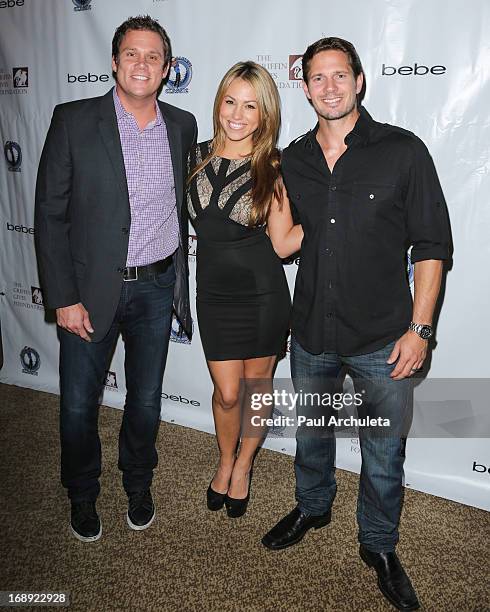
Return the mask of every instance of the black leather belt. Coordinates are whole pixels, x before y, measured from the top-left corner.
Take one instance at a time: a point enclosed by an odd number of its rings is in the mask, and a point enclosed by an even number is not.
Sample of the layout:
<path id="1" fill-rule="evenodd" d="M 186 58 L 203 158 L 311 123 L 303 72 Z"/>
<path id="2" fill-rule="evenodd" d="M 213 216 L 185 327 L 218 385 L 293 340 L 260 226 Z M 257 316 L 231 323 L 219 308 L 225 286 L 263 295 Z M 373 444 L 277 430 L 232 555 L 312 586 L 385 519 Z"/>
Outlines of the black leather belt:
<path id="1" fill-rule="evenodd" d="M 167 258 L 147 265 L 127 267 L 123 268 L 123 281 L 146 280 L 151 280 L 157 275 L 166 272 L 173 260 L 172 256 L 168 256 Z"/>

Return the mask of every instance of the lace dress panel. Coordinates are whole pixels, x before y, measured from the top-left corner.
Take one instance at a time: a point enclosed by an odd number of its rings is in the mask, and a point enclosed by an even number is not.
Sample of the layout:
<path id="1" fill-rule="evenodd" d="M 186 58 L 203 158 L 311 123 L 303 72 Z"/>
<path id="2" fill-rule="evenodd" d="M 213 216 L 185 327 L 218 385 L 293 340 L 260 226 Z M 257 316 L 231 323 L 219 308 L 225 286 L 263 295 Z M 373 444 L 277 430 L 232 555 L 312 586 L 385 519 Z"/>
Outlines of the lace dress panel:
<path id="1" fill-rule="evenodd" d="M 196 183 L 197 196 L 198 196 L 200 209 L 204 211 L 210 204 L 214 188 L 212 183 L 209 179 L 206 168 L 202 168 L 199 172 L 193 179 Z M 229 218 L 240 225 L 248 226 L 252 204 L 251 193 L 250 189 L 238 199 L 229 213 Z M 235 179 L 221 189 L 218 198 L 217 204 L 220 210 L 224 209 L 231 196 L 246 183 L 250 180 L 250 169 L 238 174 Z M 249 158 L 227 160 L 221 157 L 213 156 L 210 161 L 213 173 L 217 177 L 222 163 L 229 163 L 226 174 L 227 177 L 249 162 Z M 189 189 L 188 197 L 188 209 L 191 220 L 195 220 L 198 215 L 192 202 L 191 194 Z M 202 162 L 203 156 L 200 146 L 197 146 L 195 152 L 194 167 Z"/>
<path id="2" fill-rule="evenodd" d="M 249 222 L 252 203 L 251 196 L 251 189 L 243 195 L 238 200 L 229 214 L 229 218 L 242 225 L 248 226 Z M 229 184 L 223 187 L 218 200 L 218 208 L 223 209 L 231 196 L 250 179 L 250 169 L 241 174 Z M 227 172 L 227 177 L 241 166 L 247 163 L 249 159 L 243 159 L 239 160 L 231 160 Z M 218 172 L 221 161 L 221 158 L 213 158 L 211 162 L 215 171 Z"/>

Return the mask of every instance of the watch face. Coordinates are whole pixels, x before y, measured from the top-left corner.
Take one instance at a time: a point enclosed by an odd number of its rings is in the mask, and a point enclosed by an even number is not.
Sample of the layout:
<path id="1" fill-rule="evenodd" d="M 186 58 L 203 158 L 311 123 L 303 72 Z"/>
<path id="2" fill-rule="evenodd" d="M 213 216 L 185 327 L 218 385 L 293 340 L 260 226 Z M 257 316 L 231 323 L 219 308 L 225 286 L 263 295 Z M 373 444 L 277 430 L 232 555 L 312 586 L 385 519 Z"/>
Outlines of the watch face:
<path id="1" fill-rule="evenodd" d="M 426 340 L 432 337 L 433 334 L 432 329 L 430 326 L 426 325 L 423 325 L 420 331 L 420 336 L 422 339 L 426 339 Z"/>

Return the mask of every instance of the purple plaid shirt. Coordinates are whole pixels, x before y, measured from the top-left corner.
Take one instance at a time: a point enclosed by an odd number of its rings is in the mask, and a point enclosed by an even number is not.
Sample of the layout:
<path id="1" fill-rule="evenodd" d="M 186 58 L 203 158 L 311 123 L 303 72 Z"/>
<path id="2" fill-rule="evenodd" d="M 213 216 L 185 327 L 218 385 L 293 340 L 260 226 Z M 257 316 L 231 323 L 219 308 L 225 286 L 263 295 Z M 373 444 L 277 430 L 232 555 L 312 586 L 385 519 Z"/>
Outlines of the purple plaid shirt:
<path id="1" fill-rule="evenodd" d="M 179 227 L 176 203 L 173 169 L 167 131 L 158 105 L 156 102 L 156 119 L 140 131 L 134 116 L 125 110 L 114 88 L 113 96 L 125 167 L 129 197 L 131 217 L 127 262 L 126 266 L 141 266 L 158 261 L 172 254 L 179 246 Z"/>

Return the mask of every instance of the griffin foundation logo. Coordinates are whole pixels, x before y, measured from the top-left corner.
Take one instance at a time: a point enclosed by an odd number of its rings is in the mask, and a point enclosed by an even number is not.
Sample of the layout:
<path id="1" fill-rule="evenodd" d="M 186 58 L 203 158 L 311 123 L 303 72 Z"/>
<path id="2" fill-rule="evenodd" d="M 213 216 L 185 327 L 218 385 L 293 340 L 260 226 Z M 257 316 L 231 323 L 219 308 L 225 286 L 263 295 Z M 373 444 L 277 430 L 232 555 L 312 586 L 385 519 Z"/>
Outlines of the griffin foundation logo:
<path id="1" fill-rule="evenodd" d="M 28 67 L 14 67 L 12 70 L 13 88 L 28 88 Z"/>
<path id="2" fill-rule="evenodd" d="M 255 61 L 263 67 L 267 69 L 273 78 L 279 90 L 280 89 L 302 89 L 302 77 L 301 60 L 302 56 L 297 54 L 291 54 L 286 57 L 278 57 L 268 54 L 260 54 L 256 56 Z"/>
<path id="3" fill-rule="evenodd" d="M 186 334 L 182 326 L 177 317 L 173 313 L 172 317 L 172 321 L 170 337 L 170 341 L 181 344 L 186 344 L 190 345 L 191 341 Z M 194 324 L 192 320 L 192 333 L 194 330 Z"/>
<path id="4" fill-rule="evenodd" d="M 31 347 L 25 346 L 22 350 L 20 354 L 20 359 L 22 367 L 22 372 L 31 375 L 38 376 L 38 371 L 40 367 L 41 363 L 40 355 L 35 349 Z"/>
<path id="5" fill-rule="evenodd" d="M 6 162 L 7 162 L 8 170 L 12 172 L 21 172 L 22 157 L 22 153 L 21 148 L 19 144 L 13 141 L 6 141 L 4 147 L 4 154 Z"/>
<path id="6" fill-rule="evenodd" d="M 11 300 L 14 307 L 32 310 L 44 311 L 44 308 L 42 290 L 38 287 L 30 286 L 23 286 L 23 284 L 18 282 L 14 282 L 11 291 Z"/>
<path id="7" fill-rule="evenodd" d="M 89 10 L 91 10 L 91 4 L 92 0 L 72 0 L 72 2 L 75 6 L 74 7 L 74 11 L 77 12 Z"/>
<path id="8" fill-rule="evenodd" d="M 117 379 L 116 372 L 112 371 L 106 371 L 106 375 L 104 383 L 105 388 L 109 390 L 117 391 L 118 389 Z"/>
<path id="9" fill-rule="evenodd" d="M 32 304 L 34 304 L 38 306 L 44 306 L 43 296 L 42 289 L 38 287 L 31 286 L 31 294 Z"/>
<path id="10" fill-rule="evenodd" d="M 0 95 L 13 95 L 28 94 L 28 80 L 29 72 L 27 67 L 4 68 L 0 67 Z"/>
<path id="11" fill-rule="evenodd" d="M 180 56 L 174 58 L 171 64 L 169 77 L 166 86 L 165 92 L 170 94 L 181 93 L 188 93 L 188 87 L 191 81 L 193 72 L 191 62 L 185 57 Z"/>
<path id="12" fill-rule="evenodd" d="M 297 81 L 296 80 L 302 81 L 303 77 L 302 66 L 302 55 L 289 55 L 289 80 Z"/>

